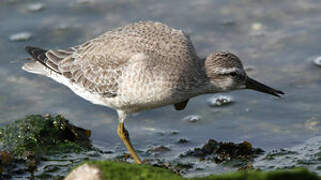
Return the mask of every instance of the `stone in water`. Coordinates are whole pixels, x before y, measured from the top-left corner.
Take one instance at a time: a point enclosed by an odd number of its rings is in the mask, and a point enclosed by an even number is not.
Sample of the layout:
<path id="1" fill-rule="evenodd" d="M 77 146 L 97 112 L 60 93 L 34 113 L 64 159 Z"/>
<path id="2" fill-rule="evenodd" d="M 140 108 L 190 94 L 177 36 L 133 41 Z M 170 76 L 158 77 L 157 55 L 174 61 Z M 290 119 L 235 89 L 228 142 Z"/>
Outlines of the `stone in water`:
<path id="1" fill-rule="evenodd" d="M 30 34 L 32 33 L 26 32 L 22 32 L 14 34 L 13 34 L 8 38 L 12 41 L 26 41 L 30 39 L 32 35 Z"/>
<path id="2" fill-rule="evenodd" d="M 193 123 L 197 122 L 201 120 L 201 116 L 197 115 L 188 115 L 190 116 L 186 116 L 183 120 L 187 122 Z"/>
<path id="3" fill-rule="evenodd" d="M 40 11 L 44 8 L 44 4 L 40 3 L 33 3 L 35 4 L 31 4 L 27 6 L 27 10 L 31 12 L 35 12 Z"/>
<path id="4" fill-rule="evenodd" d="M 319 57 L 316 57 L 313 61 L 315 65 L 321 67 L 321 56 L 317 56 Z"/>
<path id="5" fill-rule="evenodd" d="M 214 96 L 210 98 L 208 102 L 209 102 L 209 106 L 211 107 L 215 107 L 227 105 L 233 103 L 233 98 L 230 96 L 225 96 L 221 95 L 219 96 Z"/>

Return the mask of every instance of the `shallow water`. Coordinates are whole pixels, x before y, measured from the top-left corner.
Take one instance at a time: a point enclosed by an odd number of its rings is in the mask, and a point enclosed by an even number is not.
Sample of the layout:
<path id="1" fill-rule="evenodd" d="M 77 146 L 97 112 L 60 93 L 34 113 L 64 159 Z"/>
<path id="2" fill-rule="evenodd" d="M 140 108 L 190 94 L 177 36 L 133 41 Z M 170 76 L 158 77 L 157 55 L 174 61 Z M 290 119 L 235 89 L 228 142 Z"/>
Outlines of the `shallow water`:
<path id="1" fill-rule="evenodd" d="M 126 126 L 130 133 L 134 146 L 140 150 L 145 150 L 152 146 L 163 145 L 170 147 L 171 151 L 157 156 L 161 158 L 174 158 L 181 152 L 204 143 L 210 138 L 222 141 L 240 142 L 245 140 L 267 151 L 283 148 L 288 148 L 302 144 L 309 138 L 320 135 L 321 123 L 320 109 L 321 105 L 321 69 L 313 63 L 314 58 L 320 56 L 321 28 L 321 3 L 316 0 L 297 0 L 273 1 L 249 0 L 238 2 L 234 1 L 208 0 L 201 1 L 187 0 L 170 1 L 140 0 L 133 2 L 124 1 L 80 0 L 65 1 L 61 0 L 52 1 L 48 0 L 42 1 L 42 9 L 31 11 L 29 7 L 41 1 L 3 0 L 0 4 L 0 121 L 0 126 L 29 114 L 58 114 L 62 114 L 76 125 L 92 130 L 92 139 L 95 145 L 107 150 L 124 153 L 125 149 L 116 133 L 117 117 L 115 111 L 105 107 L 94 105 L 78 97 L 67 88 L 45 77 L 27 73 L 21 70 L 23 59 L 28 56 L 23 47 L 29 45 L 51 48 L 64 48 L 75 45 L 90 39 L 105 31 L 133 22 L 144 20 L 160 21 L 176 28 L 182 29 L 189 34 L 200 56 L 204 57 L 212 51 L 221 50 L 228 50 L 238 55 L 250 70 L 249 75 L 271 86 L 284 91 L 286 95 L 280 99 L 249 90 L 225 93 L 233 98 L 233 104 L 220 107 L 209 107 L 208 100 L 214 95 L 205 95 L 191 99 L 185 111 L 176 111 L 170 106 L 135 114 L 126 120 Z M 30 38 L 20 41 L 11 41 L 10 36 L 22 32 L 30 33 Z M 191 114 L 202 117 L 198 122 L 190 123 L 183 119 Z M 211 164 L 215 172 L 223 172 L 231 169 Z M 189 143 L 182 145 L 175 143 L 181 138 L 189 139 Z"/>

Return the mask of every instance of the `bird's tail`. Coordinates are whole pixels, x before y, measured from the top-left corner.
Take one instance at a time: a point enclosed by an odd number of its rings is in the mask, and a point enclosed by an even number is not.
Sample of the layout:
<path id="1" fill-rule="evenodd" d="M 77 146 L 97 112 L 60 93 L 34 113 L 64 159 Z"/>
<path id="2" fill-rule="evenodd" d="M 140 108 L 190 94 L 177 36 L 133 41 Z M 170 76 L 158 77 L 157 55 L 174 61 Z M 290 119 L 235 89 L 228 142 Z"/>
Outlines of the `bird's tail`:
<path id="1" fill-rule="evenodd" d="M 29 46 L 26 46 L 25 48 L 28 53 L 30 54 L 33 59 L 41 63 L 41 64 L 46 65 L 46 62 L 48 59 L 46 55 L 47 50 L 41 48 Z"/>
<path id="2" fill-rule="evenodd" d="M 48 59 L 46 55 L 47 50 L 40 48 L 28 46 L 25 47 L 25 48 L 27 52 L 31 55 L 33 62 L 25 63 L 22 68 L 24 70 L 31 73 L 39 74 L 43 75 L 47 75 L 48 71 L 47 69 L 49 68 L 46 64 L 46 62 Z"/>

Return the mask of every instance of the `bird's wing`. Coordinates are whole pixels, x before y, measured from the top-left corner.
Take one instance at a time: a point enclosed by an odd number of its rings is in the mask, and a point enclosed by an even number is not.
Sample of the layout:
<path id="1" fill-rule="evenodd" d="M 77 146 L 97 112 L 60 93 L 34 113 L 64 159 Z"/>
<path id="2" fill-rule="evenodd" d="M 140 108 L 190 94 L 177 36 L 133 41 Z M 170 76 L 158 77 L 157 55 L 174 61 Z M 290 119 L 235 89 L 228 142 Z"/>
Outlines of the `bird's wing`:
<path id="1" fill-rule="evenodd" d="M 88 91 L 95 92 L 108 97 L 113 97 L 117 96 L 117 92 L 121 74 L 124 67 L 125 61 L 120 60 L 115 57 L 109 56 L 103 53 L 95 52 L 97 44 L 92 42 L 88 42 L 78 46 L 64 50 L 49 50 L 46 52 L 46 56 L 48 59 L 46 62 L 50 68 L 61 74 L 65 77 L 69 79 L 74 83 L 80 85 Z"/>

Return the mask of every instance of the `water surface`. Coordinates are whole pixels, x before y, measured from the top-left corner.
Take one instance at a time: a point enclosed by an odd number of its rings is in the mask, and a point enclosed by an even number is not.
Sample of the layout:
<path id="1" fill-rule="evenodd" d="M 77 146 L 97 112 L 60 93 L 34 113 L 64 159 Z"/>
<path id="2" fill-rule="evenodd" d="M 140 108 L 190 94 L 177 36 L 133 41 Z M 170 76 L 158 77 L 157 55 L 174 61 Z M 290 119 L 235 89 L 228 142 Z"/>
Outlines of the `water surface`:
<path id="1" fill-rule="evenodd" d="M 280 99 L 267 95 L 248 90 L 227 93 L 223 94 L 232 96 L 235 102 L 230 105 L 221 107 L 209 107 L 207 100 L 214 95 L 205 95 L 191 99 L 185 111 L 176 111 L 170 106 L 135 114 L 126 120 L 126 126 L 130 133 L 134 146 L 141 151 L 153 146 L 162 145 L 170 147 L 171 152 L 158 156 L 162 158 L 173 158 L 190 148 L 203 144 L 210 138 L 222 141 L 240 142 L 245 140 L 267 151 L 283 148 L 288 148 L 302 144 L 309 138 L 320 135 L 321 123 L 320 109 L 321 105 L 321 69 L 313 64 L 313 59 L 321 54 L 320 46 L 321 38 L 321 3 L 316 0 L 305 0 L 266 1 L 256 0 L 234 1 L 210 0 L 196 1 L 192 0 L 164 1 L 151 0 L 125 1 L 107 0 L 37 1 L 2 0 L 0 4 L 0 126 L 9 123 L 28 114 L 62 114 L 76 125 L 92 130 L 92 140 L 96 146 L 119 153 L 126 151 L 116 133 L 117 115 L 115 111 L 106 107 L 94 105 L 78 97 L 67 88 L 47 78 L 21 71 L 21 67 L 27 54 L 24 50 L 24 45 L 30 45 L 51 48 L 67 48 L 95 37 L 105 31 L 133 22 L 144 20 L 159 21 L 183 30 L 189 34 L 199 55 L 203 58 L 213 51 L 228 50 L 238 55 L 246 67 L 250 67 L 249 75 L 271 86 L 284 91 L 286 95 Z M 10 41 L 9 36 L 21 32 L 31 32 L 31 38 L 26 41 Z M 195 123 L 189 123 L 183 120 L 188 115 L 201 115 L 201 120 Z M 29 5 L 40 2 L 44 5 L 41 9 L 34 11 L 27 9 Z M 179 138 L 187 138 L 191 142 L 183 146 L 176 143 Z M 230 169 L 215 166 L 217 172 L 223 172 Z"/>

